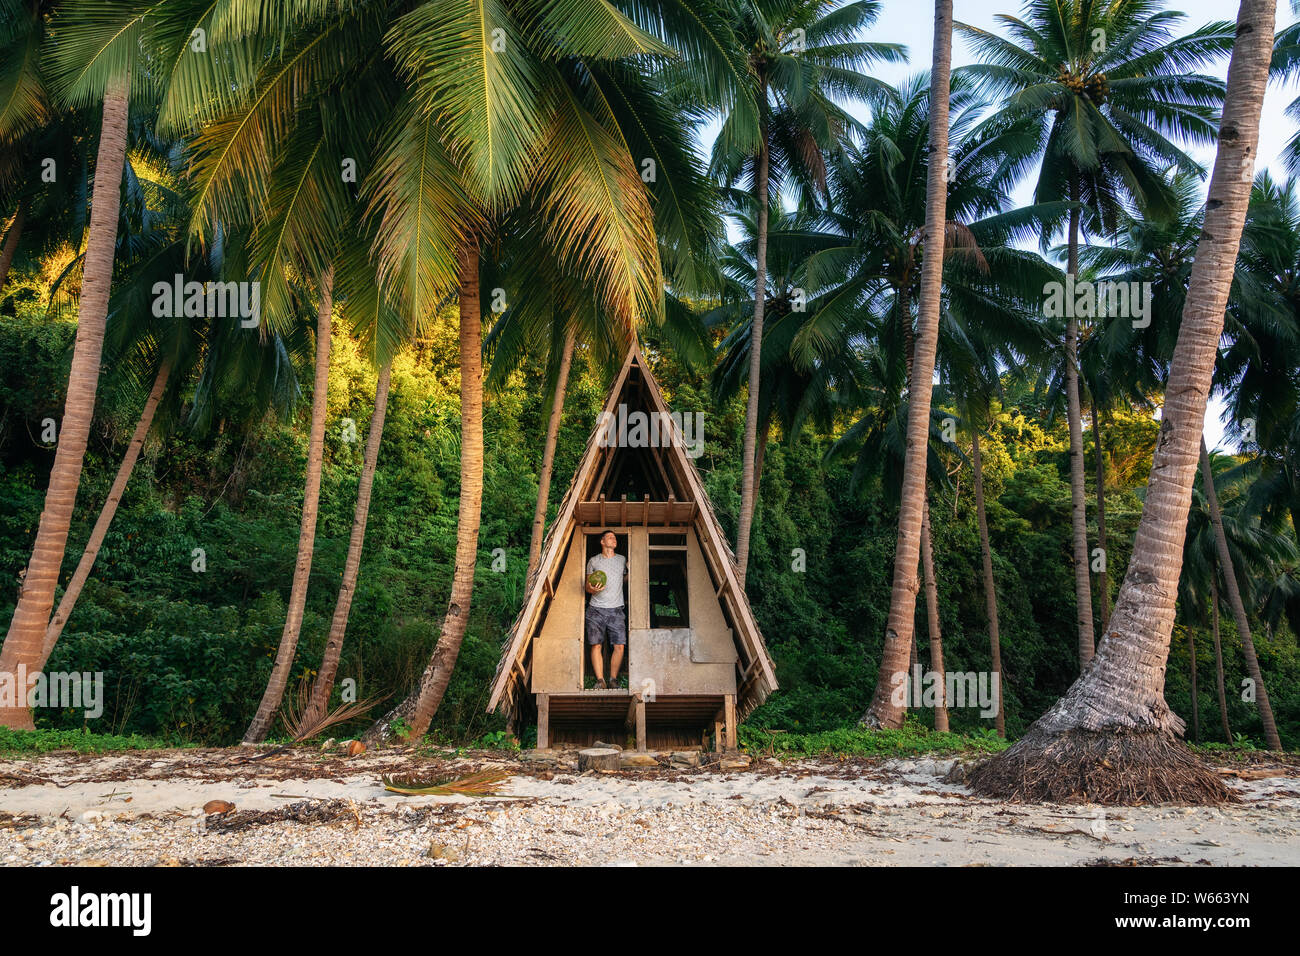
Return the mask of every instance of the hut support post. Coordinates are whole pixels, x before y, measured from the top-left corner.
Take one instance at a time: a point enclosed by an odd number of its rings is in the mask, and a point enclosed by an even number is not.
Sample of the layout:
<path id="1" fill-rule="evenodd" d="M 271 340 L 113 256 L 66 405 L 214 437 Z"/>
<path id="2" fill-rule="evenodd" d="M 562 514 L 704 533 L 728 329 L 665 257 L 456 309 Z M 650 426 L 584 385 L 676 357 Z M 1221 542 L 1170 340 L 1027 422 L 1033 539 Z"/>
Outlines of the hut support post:
<path id="1" fill-rule="evenodd" d="M 549 694 L 537 694 L 537 709 L 538 713 L 537 724 L 537 749 L 549 749 L 550 745 L 549 734 Z"/>
<path id="2" fill-rule="evenodd" d="M 729 751 L 737 748 L 736 705 L 736 697 L 733 693 L 724 696 L 724 706 L 726 730 L 726 746 Z"/>

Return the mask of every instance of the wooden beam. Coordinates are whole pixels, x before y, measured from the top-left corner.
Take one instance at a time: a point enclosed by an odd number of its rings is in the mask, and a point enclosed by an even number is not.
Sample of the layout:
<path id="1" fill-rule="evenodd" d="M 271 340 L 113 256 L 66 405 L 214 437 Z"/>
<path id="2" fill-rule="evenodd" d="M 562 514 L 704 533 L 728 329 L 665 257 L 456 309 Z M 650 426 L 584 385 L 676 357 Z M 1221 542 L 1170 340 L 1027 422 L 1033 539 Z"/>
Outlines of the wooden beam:
<path id="1" fill-rule="evenodd" d="M 550 745 L 549 738 L 549 694 L 537 694 L 538 719 L 537 726 L 538 730 L 537 739 L 537 749 L 548 749 Z"/>
<path id="2" fill-rule="evenodd" d="M 643 503 L 642 524 L 644 528 L 649 526 L 650 497 L 648 493 L 644 495 Z"/>
<path id="3" fill-rule="evenodd" d="M 636 745 L 638 752 L 645 752 L 647 748 L 646 703 L 638 693 L 635 700 Z"/>
<path id="4" fill-rule="evenodd" d="M 736 707 L 736 695 L 727 693 L 724 697 L 724 705 L 726 729 L 726 746 L 728 750 L 734 750 L 737 746 Z"/>

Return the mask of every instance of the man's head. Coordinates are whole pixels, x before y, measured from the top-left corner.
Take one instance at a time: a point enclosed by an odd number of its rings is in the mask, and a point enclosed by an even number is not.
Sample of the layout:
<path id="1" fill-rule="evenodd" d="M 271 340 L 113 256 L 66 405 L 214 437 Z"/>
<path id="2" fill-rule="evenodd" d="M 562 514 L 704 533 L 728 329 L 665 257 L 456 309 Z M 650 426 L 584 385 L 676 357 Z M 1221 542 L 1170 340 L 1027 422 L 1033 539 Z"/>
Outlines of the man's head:
<path id="1" fill-rule="evenodd" d="M 613 550 L 617 545 L 617 535 L 611 530 L 606 530 L 601 534 L 600 541 L 602 548 Z"/>

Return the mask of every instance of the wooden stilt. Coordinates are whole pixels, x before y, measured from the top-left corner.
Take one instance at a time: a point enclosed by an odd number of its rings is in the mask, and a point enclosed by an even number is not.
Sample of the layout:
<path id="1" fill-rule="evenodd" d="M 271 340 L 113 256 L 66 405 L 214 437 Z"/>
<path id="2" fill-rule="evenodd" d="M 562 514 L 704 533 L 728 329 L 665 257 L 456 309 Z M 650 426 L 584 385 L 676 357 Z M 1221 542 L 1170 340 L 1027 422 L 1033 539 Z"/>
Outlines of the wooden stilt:
<path id="1" fill-rule="evenodd" d="M 736 705 L 736 698 L 734 694 L 724 695 L 724 705 L 726 732 L 726 746 L 729 751 L 737 748 Z"/>
<path id="2" fill-rule="evenodd" d="M 549 694 L 537 694 L 538 727 L 537 744 L 538 749 L 548 749 L 550 745 L 549 736 Z"/>

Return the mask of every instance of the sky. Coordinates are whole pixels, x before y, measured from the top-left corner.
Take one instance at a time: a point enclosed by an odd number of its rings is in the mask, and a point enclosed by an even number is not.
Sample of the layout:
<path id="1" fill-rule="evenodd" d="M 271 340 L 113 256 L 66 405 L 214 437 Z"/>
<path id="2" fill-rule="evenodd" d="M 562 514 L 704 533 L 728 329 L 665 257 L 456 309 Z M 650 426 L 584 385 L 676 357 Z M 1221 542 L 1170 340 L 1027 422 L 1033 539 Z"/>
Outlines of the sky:
<path id="1" fill-rule="evenodd" d="M 933 40 L 933 5 L 926 0 L 883 0 L 881 16 L 865 38 L 881 42 L 900 43 L 907 47 L 908 63 L 881 64 L 874 74 L 893 85 L 930 65 Z M 1297 84 L 1273 84 L 1269 86 L 1264 105 L 1259 153 L 1260 167 L 1267 166 L 1276 177 L 1285 179 L 1285 172 L 1277 158 L 1298 125 L 1284 114 L 1286 106 L 1300 94 Z M 1000 13 L 1020 14 L 1020 0 L 954 0 L 954 19 L 1001 34 L 996 16 Z M 1188 32 L 1214 20 L 1235 20 L 1237 5 L 1229 0 L 1171 0 L 1167 7 L 1187 14 L 1181 32 Z M 1233 450 L 1233 444 L 1224 434 L 1222 403 L 1212 397 L 1205 424 L 1205 435 L 1208 447 Z M 954 35 L 953 67 L 975 62 L 973 51 L 961 34 Z M 1294 21 L 1288 0 L 1278 0 L 1278 29 Z M 1209 170 L 1214 160 L 1213 149 L 1189 149 L 1190 154 Z M 1033 183 L 1025 182 L 1014 195 L 1017 202 L 1028 203 Z M 1206 71 L 1225 78 L 1228 62 L 1226 58 Z M 710 145 L 716 133 L 716 126 L 704 130 L 703 140 Z M 849 109 L 863 121 L 868 118 L 865 108 Z"/>

